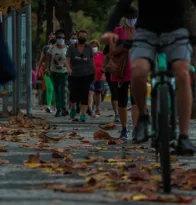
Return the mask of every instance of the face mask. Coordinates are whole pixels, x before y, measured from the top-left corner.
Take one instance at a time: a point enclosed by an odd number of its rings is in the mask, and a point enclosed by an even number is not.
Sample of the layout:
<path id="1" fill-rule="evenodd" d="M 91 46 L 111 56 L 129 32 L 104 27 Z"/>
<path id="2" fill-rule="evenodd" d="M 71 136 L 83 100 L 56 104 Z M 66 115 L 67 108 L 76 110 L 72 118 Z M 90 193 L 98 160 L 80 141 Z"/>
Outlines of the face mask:
<path id="1" fill-rule="evenodd" d="M 134 27 L 137 21 L 137 18 L 131 19 L 127 19 L 126 17 L 125 21 L 126 25 L 131 28 Z"/>
<path id="2" fill-rule="evenodd" d="M 92 48 L 93 52 L 93 53 L 97 53 L 98 51 L 98 47 L 94 47 Z"/>
<path id="3" fill-rule="evenodd" d="M 76 39 L 72 39 L 70 40 L 71 44 L 74 44 L 78 42 L 78 40 Z"/>
<path id="4" fill-rule="evenodd" d="M 84 38 L 78 38 L 79 45 L 80 44 L 84 44 L 86 41 L 86 39 Z"/>
<path id="5" fill-rule="evenodd" d="M 64 45 L 65 44 L 65 40 L 63 39 L 57 39 L 57 43 L 60 45 Z"/>

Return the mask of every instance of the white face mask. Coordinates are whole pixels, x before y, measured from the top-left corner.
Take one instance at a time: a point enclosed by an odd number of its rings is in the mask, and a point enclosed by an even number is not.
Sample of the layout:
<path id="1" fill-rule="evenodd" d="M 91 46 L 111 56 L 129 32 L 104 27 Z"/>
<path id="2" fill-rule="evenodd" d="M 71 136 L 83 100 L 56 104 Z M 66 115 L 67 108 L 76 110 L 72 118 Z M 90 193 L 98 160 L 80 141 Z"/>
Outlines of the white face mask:
<path id="1" fill-rule="evenodd" d="M 76 39 L 72 39 L 70 40 L 71 44 L 74 44 L 78 42 L 78 40 Z"/>
<path id="2" fill-rule="evenodd" d="M 126 25 L 131 28 L 134 27 L 137 21 L 137 18 L 131 19 L 126 18 L 125 21 Z"/>
<path id="3" fill-rule="evenodd" d="M 97 53 L 98 51 L 98 47 L 94 47 L 92 48 L 93 52 L 93 53 Z"/>
<path id="4" fill-rule="evenodd" d="M 60 45 L 65 45 L 65 40 L 63 39 L 57 39 L 57 43 Z"/>

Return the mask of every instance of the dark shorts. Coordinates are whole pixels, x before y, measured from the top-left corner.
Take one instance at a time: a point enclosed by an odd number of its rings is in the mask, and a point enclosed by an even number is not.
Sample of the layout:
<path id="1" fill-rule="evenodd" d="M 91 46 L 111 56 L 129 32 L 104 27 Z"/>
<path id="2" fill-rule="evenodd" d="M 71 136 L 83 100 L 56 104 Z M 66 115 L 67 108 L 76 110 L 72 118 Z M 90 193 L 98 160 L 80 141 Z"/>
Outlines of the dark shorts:
<path id="1" fill-rule="evenodd" d="M 91 84 L 90 86 L 90 90 L 96 92 L 102 92 L 104 89 L 104 81 L 96 81 L 96 82 Z"/>
<path id="2" fill-rule="evenodd" d="M 134 36 L 133 40 L 145 39 L 149 41 L 149 43 L 153 44 L 157 45 L 156 44 L 161 42 L 164 44 L 168 44 L 173 41 L 177 38 L 184 37 L 189 37 L 189 33 L 187 29 L 183 28 L 178 29 L 174 31 L 167 33 L 163 33 L 159 36 L 155 33 L 144 29 L 138 28 Z M 183 39 L 178 41 L 177 41 L 172 44 L 165 47 L 161 50 L 166 54 L 167 58 L 167 63 L 171 63 L 177 60 L 185 60 L 190 62 L 191 58 L 192 50 L 192 48 L 189 42 L 189 39 Z M 155 46 L 150 45 L 144 42 L 140 42 L 138 41 L 133 43 L 133 47 L 130 51 L 130 55 L 131 61 L 133 61 L 139 58 L 142 58 L 150 60 L 152 62 L 154 62 L 156 55 L 156 50 Z"/>

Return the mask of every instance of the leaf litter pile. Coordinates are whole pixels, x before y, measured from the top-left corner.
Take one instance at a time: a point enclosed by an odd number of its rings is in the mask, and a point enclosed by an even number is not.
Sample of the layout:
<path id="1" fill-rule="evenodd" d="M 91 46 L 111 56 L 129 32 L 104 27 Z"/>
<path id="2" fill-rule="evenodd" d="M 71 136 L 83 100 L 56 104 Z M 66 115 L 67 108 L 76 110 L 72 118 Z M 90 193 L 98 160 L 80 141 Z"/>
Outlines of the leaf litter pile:
<path id="1" fill-rule="evenodd" d="M 185 197 L 173 192 L 171 196 L 163 196 L 159 194 L 162 190 L 162 182 L 159 163 L 153 162 L 151 158 L 145 157 L 145 153 L 152 153 L 151 149 L 140 146 L 130 146 L 122 144 L 120 140 L 113 137 L 106 131 L 116 128 L 114 124 L 101 125 L 101 130 L 96 131 L 93 136 L 94 140 L 104 142 L 100 145 L 93 144 L 90 141 L 79 135 L 75 131 L 80 129 L 74 128 L 72 133 L 67 133 L 59 132 L 59 138 L 53 138 L 46 135 L 52 130 L 57 130 L 55 126 L 47 124 L 46 121 L 37 119 L 31 120 L 27 119 L 23 114 L 9 118 L 9 123 L 1 125 L 0 134 L 1 141 L 20 143 L 18 147 L 32 149 L 36 152 L 43 151 L 51 152 L 51 161 L 43 161 L 38 153 L 30 155 L 28 159 L 24 163 L 25 168 L 38 169 L 44 173 L 69 177 L 77 175 L 78 177 L 83 179 L 83 183 L 69 184 L 45 184 L 44 188 L 56 191 L 70 193 L 91 193 L 97 191 L 102 191 L 103 195 L 107 197 L 120 199 L 128 201 L 144 201 L 184 203 L 189 203 L 196 200 L 194 197 L 190 198 Z M 186 169 L 180 164 L 176 158 L 171 157 L 172 165 L 172 187 L 182 190 L 196 190 L 196 169 Z M 115 149 L 113 145 L 117 145 L 124 149 L 123 156 L 118 155 L 111 158 L 102 157 L 99 153 Z M 81 158 L 83 159 L 74 158 L 74 153 L 84 148 L 88 150 L 88 156 Z M 76 140 L 75 146 L 64 147 L 60 147 L 61 141 L 71 140 Z M 8 160 L 0 159 L 0 166 L 9 163 Z M 8 150 L 2 145 L 0 152 L 8 152 Z M 35 139 L 34 144 L 30 143 L 29 138 Z M 138 153 L 138 157 L 133 156 L 131 152 Z M 118 148 L 117 153 L 122 150 Z"/>

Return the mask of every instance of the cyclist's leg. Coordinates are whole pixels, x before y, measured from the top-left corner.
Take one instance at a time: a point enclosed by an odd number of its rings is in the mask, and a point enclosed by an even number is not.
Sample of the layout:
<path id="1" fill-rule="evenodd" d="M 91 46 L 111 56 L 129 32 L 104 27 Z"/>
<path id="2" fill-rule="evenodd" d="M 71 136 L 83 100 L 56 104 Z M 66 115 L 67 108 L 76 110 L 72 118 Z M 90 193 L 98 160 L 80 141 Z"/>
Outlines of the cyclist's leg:
<path id="1" fill-rule="evenodd" d="M 191 116 L 192 100 L 192 96 L 190 82 L 189 68 L 190 68 L 191 53 L 192 51 L 191 46 L 188 42 L 188 40 L 181 40 L 183 41 L 178 41 L 164 49 L 165 53 L 166 51 L 168 63 L 172 63 L 172 68 L 176 77 L 177 89 L 178 112 L 179 113 L 180 133 L 183 134 L 188 135 L 188 133 L 189 121 Z M 188 36 L 188 31 L 185 29 L 179 29 L 169 34 L 163 34 L 164 38 L 168 36 L 169 39 L 173 37 Z M 185 44 L 182 43 L 184 42 Z"/>
<path id="2" fill-rule="evenodd" d="M 190 83 L 190 79 L 189 70 L 192 50 L 191 45 L 185 42 L 189 40 L 183 40 L 175 43 L 164 49 L 167 56 L 168 62 L 172 63 L 172 67 L 176 77 L 177 87 L 177 99 L 178 103 L 179 119 L 180 134 L 177 148 L 178 154 L 185 155 L 190 154 L 194 154 L 196 151 L 196 149 L 190 141 L 188 136 L 189 120 L 190 122 L 192 103 L 192 96 Z M 179 29 L 175 31 L 168 34 L 168 38 L 183 36 L 188 36 L 188 31 L 185 29 Z"/>
<path id="3" fill-rule="evenodd" d="M 153 62 L 155 58 L 155 48 L 149 45 L 144 42 L 135 42 L 130 52 L 131 58 L 132 79 L 131 83 L 132 85 L 131 87 L 132 93 L 138 107 L 140 115 L 146 115 L 146 106 L 147 86 L 146 87 L 147 78 L 148 74 L 150 70 L 151 64 L 150 62 Z M 136 36 L 135 34 L 134 39 L 143 39 L 150 40 L 154 38 L 156 39 L 156 35 L 154 33 L 141 29 L 137 29 L 136 32 Z"/>

